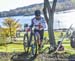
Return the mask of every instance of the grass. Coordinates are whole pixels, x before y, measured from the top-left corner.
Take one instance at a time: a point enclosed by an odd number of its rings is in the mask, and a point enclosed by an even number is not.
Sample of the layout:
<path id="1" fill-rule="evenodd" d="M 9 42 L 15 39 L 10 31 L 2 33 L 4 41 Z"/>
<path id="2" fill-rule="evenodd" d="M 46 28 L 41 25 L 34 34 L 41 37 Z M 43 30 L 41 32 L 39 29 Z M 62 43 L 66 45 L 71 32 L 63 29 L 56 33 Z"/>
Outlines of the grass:
<path id="1" fill-rule="evenodd" d="M 24 44 L 8 44 L 5 46 L 0 46 L 0 52 L 24 52 L 23 45 Z"/>
<path id="2" fill-rule="evenodd" d="M 0 47 L 0 52 L 24 52 L 24 48 L 21 40 L 21 44 L 12 44 L 14 43 L 10 44 L 2 45 Z M 70 44 L 70 40 L 68 39 L 64 39 L 63 44 L 63 45 L 65 49 L 65 51 L 69 52 L 71 54 L 75 54 L 74 51 L 75 50 L 71 48 Z M 61 34 L 59 33 L 61 32 L 54 32 L 56 41 L 56 42 L 61 38 L 59 38 Z M 49 44 L 45 44 L 43 50 L 47 47 L 51 46 Z M 48 37 L 48 32 L 45 32 L 44 35 L 44 37 Z M 65 33 L 64 32 L 64 34 L 65 34 Z M 0 40 L 1 40 L 1 39 L 0 38 Z M 72 51 L 73 51 L 73 52 L 72 53 Z"/>

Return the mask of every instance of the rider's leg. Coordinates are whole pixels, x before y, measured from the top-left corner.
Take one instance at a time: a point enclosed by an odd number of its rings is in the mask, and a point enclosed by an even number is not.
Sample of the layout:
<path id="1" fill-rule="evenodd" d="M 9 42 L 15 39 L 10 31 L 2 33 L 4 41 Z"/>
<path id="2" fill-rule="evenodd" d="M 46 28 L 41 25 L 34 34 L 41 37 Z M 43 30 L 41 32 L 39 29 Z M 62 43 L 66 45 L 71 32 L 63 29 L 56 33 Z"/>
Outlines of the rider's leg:
<path id="1" fill-rule="evenodd" d="M 29 41 L 29 45 L 31 45 L 32 39 L 33 36 L 34 38 L 34 34 L 31 30 Z"/>
<path id="2" fill-rule="evenodd" d="M 33 36 L 35 41 L 36 40 L 35 35 L 35 33 L 31 31 L 30 35 L 29 44 L 31 46 L 32 52 L 32 56 L 35 55 L 35 49 L 36 45 L 34 40 L 34 44 L 31 44 L 32 40 L 32 38 Z"/>
<path id="3" fill-rule="evenodd" d="M 35 56 L 37 53 L 37 37 L 36 30 L 34 30 L 34 45 L 36 49 L 35 50 Z"/>
<path id="4" fill-rule="evenodd" d="M 34 38 L 35 42 L 34 40 L 35 44 L 38 43 L 38 39 L 37 41 L 38 37 L 37 39 L 38 34 L 38 30 L 35 29 L 34 32 Z"/>
<path id="5" fill-rule="evenodd" d="M 40 46 L 42 47 L 43 46 L 42 42 L 43 42 L 44 30 L 40 30 Z"/>
<path id="6" fill-rule="evenodd" d="M 44 30 L 35 30 L 35 36 L 38 38 L 35 39 L 35 43 L 38 43 L 39 49 L 42 45 L 42 42 L 43 38 Z"/>
<path id="7" fill-rule="evenodd" d="M 40 34 L 38 32 L 37 37 L 37 42 L 40 49 Z"/>

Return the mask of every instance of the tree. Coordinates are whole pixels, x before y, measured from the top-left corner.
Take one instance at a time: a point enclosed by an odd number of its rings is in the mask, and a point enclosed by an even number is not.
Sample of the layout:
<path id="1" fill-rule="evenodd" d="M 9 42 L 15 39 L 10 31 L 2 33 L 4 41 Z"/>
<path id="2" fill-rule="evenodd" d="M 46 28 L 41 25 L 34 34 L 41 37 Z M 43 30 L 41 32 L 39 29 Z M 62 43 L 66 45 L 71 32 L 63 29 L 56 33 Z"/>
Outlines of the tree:
<path id="1" fill-rule="evenodd" d="M 54 48 L 56 47 L 55 36 L 54 38 L 53 26 L 54 18 L 54 14 L 56 6 L 57 0 L 53 0 L 52 8 L 49 2 L 49 0 L 44 0 L 44 6 L 43 11 L 45 19 L 48 25 L 48 30 L 49 36 L 50 46 Z"/>
<path id="2" fill-rule="evenodd" d="M 14 19 L 10 18 L 5 18 L 3 23 L 4 27 L 5 25 L 6 27 L 9 31 L 7 33 L 9 34 L 7 35 L 11 37 L 11 41 L 12 40 L 12 36 L 15 36 L 16 34 L 17 28 L 21 27 L 21 24 L 18 23 L 19 20 L 15 21 Z"/>

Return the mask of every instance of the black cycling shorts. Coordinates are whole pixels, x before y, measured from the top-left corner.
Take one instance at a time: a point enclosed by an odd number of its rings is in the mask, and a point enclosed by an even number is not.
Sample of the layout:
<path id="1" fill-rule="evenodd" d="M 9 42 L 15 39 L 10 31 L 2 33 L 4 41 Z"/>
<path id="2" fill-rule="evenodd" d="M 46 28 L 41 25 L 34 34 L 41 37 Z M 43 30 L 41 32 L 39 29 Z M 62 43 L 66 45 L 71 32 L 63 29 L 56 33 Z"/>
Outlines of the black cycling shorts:
<path id="1" fill-rule="evenodd" d="M 34 32 L 35 36 L 37 32 L 38 32 L 40 36 L 40 40 L 42 41 L 43 40 L 44 30 L 45 29 L 40 30 L 34 29 Z"/>

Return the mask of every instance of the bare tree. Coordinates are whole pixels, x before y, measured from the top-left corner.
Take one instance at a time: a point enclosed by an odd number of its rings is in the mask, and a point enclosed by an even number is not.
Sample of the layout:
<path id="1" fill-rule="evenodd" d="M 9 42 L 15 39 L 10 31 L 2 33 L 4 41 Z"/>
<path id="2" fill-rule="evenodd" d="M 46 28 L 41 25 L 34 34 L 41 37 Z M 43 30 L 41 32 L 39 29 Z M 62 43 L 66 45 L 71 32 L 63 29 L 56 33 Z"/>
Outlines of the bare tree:
<path id="1" fill-rule="evenodd" d="M 54 49 L 56 46 L 56 44 L 54 35 L 53 26 L 54 18 L 54 14 L 56 6 L 57 0 L 53 0 L 52 8 L 49 2 L 49 0 L 44 0 L 44 6 L 43 11 L 45 19 L 48 25 L 48 31 L 49 35 L 50 47 L 51 45 Z"/>

